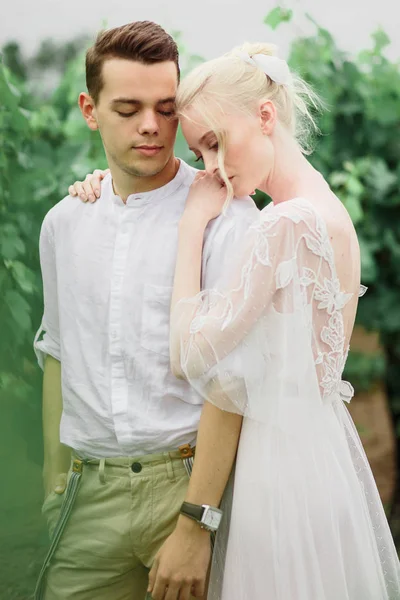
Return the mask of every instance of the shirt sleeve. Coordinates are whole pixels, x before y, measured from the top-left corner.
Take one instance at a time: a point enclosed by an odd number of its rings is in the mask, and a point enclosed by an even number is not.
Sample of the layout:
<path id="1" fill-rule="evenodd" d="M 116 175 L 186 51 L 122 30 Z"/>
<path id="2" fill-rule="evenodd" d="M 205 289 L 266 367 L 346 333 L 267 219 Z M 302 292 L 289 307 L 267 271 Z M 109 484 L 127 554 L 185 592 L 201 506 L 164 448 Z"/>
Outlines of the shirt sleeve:
<path id="1" fill-rule="evenodd" d="M 41 324 L 36 334 L 34 341 L 34 349 L 40 368 L 44 370 L 45 355 L 50 355 L 60 362 L 61 359 L 59 317 L 56 260 L 53 234 L 48 216 L 46 216 L 43 222 L 40 235 L 39 249 L 40 253 L 40 261 L 43 286 L 44 310 Z"/>
<path id="2" fill-rule="evenodd" d="M 203 253 L 204 257 L 203 262 L 202 289 L 212 288 L 219 284 L 221 273 L 226 272 L 234 260 L 251 226 L 259 217 L 259 211 L 254 205 L 250 205 L 247 209 L 240 212 L 240 214 L 232 214 L 228 217 L 221 216 L 215 226 L 204 245 Z"/>

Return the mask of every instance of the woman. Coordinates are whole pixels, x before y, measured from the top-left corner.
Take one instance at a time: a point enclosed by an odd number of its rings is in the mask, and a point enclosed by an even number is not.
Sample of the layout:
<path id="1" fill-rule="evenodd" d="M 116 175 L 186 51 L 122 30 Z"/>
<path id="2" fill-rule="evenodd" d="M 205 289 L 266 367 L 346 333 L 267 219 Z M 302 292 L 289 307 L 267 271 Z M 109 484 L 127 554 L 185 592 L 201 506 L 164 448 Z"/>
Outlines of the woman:
<path id="1" fill-rule="evenodd" d="M 210 401 L 223 409 L 245 415 L 237 460 L 230 531 L 227 545 L 222 600 L 266 599 L 271 600 L 372 600 L 400 597 L 398 559 L 369 466 L 353 424 L 343 404 L 354 393 L 350 385 L 341 380 L 355 318 L 360 284 L 360 254 L 356 235 L 348 213 L 321 176 L 310 165 L 302 153 L 307 122 L 314 126 L 306 101 L 314 99 L 303 82 L 295 79 L 284 62 L 273 56 L 269 45 L 249 45 L 199 67 L 180 85 L 177 102 L 183 133 L 196 155 L 203 158 L 208 175 L 200 175 L 191 191 L 181 223 L 171 320 L 171 360 L 175 373 L 184 377 Z M 274 204 L 262 211 L 232 263 L 231 271 L 216 290 L 200 291 L 201 249 L 205 227 L 223 208 L 227 191 L 236 197 L 251 193 L 255 187 L 270 195 Z"/>
<path id="2" fill-rule="evenodd" d="M 218 531 L 209 595 L 214 600 L 392 600 L 400 597 L 400 571 L 397 555 L 376 486 L 357 433 L 343 402 L 352 399 L 353 388 L 341 379 L 355 319 L 360 285 L 360 251 L 350 216 L 319 173 L 314 170 L 304 156 L 307 129 L 314 127 L 309 105 L 317 102 L 305 83 L 293 76 L 285 62 L 275 57 L 270 45 L 248 44 L 220 58 L 198 66 L 182 83 L 176 100 L 182 128 L 191 149 L 205 162 L 206 174 L 199 174 L 192 187 L 181 223 L 171 316 L 171 363 L 175 375 L 186 378 L 210 402 L 223 409 L 244 415 L 234 483 L 229 532 L 227 524 Z M 274 201 L 262 212 L 233 258 L 230 273 L 222 273 L 219 288 L 199 292 L 203 235 L 209 221 L 218 216 L 232 197 L 250 194 L 255 187 L 267 193 Z"/>

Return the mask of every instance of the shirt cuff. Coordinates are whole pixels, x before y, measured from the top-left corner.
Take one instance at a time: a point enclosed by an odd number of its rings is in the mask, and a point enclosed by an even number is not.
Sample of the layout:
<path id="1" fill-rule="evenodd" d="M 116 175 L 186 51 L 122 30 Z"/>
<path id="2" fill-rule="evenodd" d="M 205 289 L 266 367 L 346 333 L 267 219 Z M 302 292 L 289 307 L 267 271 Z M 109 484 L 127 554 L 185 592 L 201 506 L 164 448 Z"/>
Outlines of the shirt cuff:
<path id="1" fill-rule="evenodd" d="M 35 336 L 34 343 L 34 351 L 40 368 L 44 371 L 44 367 L 45 359 L 46 355 L 49 355 L 61 362 L 61 358 L 60 347 L 58 343 L 47 333 L 42 324 Z M 40 336 L 44 332 L 43 338 L 39 341 Z"/>

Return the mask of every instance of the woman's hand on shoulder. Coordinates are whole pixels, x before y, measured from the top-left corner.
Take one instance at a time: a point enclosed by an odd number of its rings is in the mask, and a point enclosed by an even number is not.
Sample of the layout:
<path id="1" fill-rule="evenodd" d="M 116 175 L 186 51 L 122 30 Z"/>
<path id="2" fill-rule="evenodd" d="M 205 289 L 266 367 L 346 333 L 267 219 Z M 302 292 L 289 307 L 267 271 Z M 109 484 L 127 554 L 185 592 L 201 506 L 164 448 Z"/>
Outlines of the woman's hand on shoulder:
<path id="1" fill-rule="evenodd" d="M 104 170 L 96 169 L 93 173 L 86 175 L 85 180 L 83 181 L 76 181 L 73 185 L 69 186 L 68 191 L 71 196 L 77 196 L 84 202 L 94 203 L 101 194 L 101 182 L 110 171 L 109 169 Z"/>
<path id="2" fill-rule="evenodd" d="M 215 176 L 209 175 L 203 171 L 197 174 L 190 188 L 185 207 L 183 218 L 196 219 L 206 224 L 211 220 L 219 216 L 222 212 L 226 200 L 227 190 Z"/>

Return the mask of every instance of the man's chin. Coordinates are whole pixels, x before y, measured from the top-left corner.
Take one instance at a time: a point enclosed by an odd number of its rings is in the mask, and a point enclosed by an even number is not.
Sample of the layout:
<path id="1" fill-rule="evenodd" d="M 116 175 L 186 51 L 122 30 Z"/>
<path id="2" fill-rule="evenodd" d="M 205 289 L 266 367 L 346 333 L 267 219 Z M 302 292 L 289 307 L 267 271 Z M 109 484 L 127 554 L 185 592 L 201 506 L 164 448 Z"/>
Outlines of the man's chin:
<path id="1" fill-rule="evenodd" d="M 149 160 L 149 164 L 143 165 L 144 164 L 136 165 L 138 164 L 132 165 L 126 165 L 124 169 L 126 173 L 133 176 L 140 177 L 153 177 L 160 174 L 166 167 L 166 163 L 159 164 L 159 162 L 151 164 Z"/>

